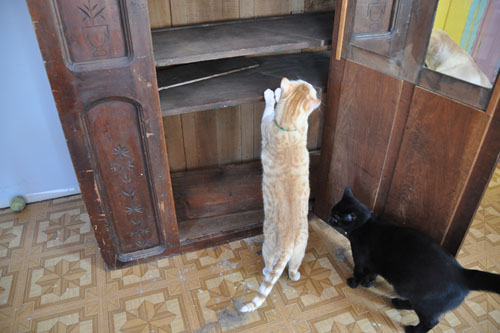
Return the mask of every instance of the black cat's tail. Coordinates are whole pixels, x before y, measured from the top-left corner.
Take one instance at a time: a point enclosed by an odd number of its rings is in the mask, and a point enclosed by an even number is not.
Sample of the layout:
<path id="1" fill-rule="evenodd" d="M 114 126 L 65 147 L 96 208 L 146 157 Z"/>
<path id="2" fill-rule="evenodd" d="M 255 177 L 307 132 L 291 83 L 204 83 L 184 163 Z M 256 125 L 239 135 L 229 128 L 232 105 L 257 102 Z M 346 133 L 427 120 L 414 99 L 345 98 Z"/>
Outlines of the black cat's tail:
<path id="1" fill-rule="evenodd" d="M 467 285 L 470 290 L 476 290 L 489 291 L 494 292 L 500 294 L 500 274 L 497 274 L 475 270 L 464 269 L 463 270 Z"/>

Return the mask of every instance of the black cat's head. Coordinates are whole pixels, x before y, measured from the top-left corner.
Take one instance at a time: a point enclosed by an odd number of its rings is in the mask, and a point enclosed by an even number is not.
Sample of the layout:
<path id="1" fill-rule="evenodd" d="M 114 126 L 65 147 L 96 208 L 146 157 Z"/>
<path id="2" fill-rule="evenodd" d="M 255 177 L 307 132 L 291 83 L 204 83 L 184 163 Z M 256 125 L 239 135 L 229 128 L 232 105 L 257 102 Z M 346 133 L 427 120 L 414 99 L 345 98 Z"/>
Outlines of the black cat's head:
<path id="1" fill-rule="evenodd" d="M 346 187 L 342 199 L 332 208 L 331 213 L 328 219 L 328 224 L 340 232 L 347 235 L 367 221 L 371 215 L 370 209 L 354 197 L 350 187 Z"/>

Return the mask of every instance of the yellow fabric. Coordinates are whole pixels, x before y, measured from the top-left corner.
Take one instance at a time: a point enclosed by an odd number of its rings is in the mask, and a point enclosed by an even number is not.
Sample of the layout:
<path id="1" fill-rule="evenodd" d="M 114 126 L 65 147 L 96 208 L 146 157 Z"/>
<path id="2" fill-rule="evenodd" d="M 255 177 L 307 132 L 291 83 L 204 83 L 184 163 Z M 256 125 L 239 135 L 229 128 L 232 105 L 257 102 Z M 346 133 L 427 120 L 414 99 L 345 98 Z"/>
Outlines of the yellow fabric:
<path id="1" fill-rule="evenodd" d="M 438 6 L 433 28 L 437 28 L 446 31 L 457 44 L 460 45 L 461 39 L 466 23 L 469 11 L 473 0 L 440 0 Z"/>

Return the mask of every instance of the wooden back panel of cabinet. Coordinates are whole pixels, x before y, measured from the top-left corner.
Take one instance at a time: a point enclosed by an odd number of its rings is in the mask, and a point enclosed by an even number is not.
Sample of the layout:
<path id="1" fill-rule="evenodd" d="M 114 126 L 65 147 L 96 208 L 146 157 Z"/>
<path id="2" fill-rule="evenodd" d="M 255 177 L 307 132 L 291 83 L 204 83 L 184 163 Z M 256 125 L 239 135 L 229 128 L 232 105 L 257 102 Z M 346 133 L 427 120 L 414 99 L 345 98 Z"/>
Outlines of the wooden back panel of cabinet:
<path id="1" fill-rule="evenodd" d="M 112 0 L 94 1 L 72 0 L 27 0 L 57 107 L 77 176 L 101 252 L 108 267 L 114 267 L 138 258 L 162 252 L 169 247 L 178 246 L 179 242 L 160 108 L 146 1 L 128 1 Z"/>
<path id="2" fill-rule="evenodd" d="M 260 159 L 260 122 L 265 104 L 262 102 L 239 105 L 216 110 L 207 110 L 176 115 L 164 116 L 163 120 L 169 161 L 170 171 L 174 172 L 239 163 Z M 292 1 L 284 0 L 269 1 L 263 0 L 213 0 L 209 1 L 201 0 L 147 0 L 151 25 L 151 29 L 158 29 L 205 23 L 213 25 L 217 21 L 244 20 L 274 16 L 282 16 L 318 12 L 332 12 L 335 6 L 335 0 L 296 0 Z M 319 149 L 321 142 L 321 134 L 323 119 L 323 110 L 313 112 L 309 120 L 309 131 L 308 146 L 310 150 Z M 260 38 L 258 34 L 254 34 L 256 38 Z M 274 87 L 263 87 L 262 91 L 268 88 Z"/>
<path id="3" fill-rule="evenodd" d="M 246 19 L 258 17 L 295 14 L 332 10 L 335 6 L 336 0 L 275 0 L 271 1 L 267 0 L 212 0 L 208 1 L 204 0 L 147 0 L 150 18 L 151 28 L 164 28 L 173 26 L 177 26 L 240 19 Z"/>

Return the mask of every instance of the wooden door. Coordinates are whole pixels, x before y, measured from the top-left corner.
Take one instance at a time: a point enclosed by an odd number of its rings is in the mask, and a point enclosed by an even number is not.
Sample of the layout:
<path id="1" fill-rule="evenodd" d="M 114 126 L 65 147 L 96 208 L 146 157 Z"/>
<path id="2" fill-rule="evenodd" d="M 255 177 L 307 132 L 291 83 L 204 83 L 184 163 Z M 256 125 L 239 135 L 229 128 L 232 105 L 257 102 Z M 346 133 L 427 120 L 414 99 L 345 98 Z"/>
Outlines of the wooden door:
<path id="1" fill-rule="evenodd" d="M 328 92 L 328 104 L 322 144 L 320 174 L 325 180 L 318 185 L 315 213 L 325 220 L 334 202 L 340 200 L 344 186 L 351 186 L 355 195 L 372 209 L 402 223 L 421 229 L 442 244 L 452 253 L 456 253 L 495 167 L 500 149 L 499 130 L 500 109 L 498 105 L 499 85 L 492 91 L 424 69 L 424 60 L 437 1 L 411 0 L 390 1 L 370 0 L 337 1 L 333 46 L 341 42 L 341 59 L 331 58 Z M 345 26 L 340 26 L 342 10 L 345 5 Z"/>
<path id="2" fill-rule="evenodd" d="M 27 0 L 68 145 L 78 179 L 102 255 L 108 267 L 118 267 L 137 259 L 163 253 L 170 247 L 177 247 L 179 243 L 162 123 L 146 1 L 98 0 Z"/>

